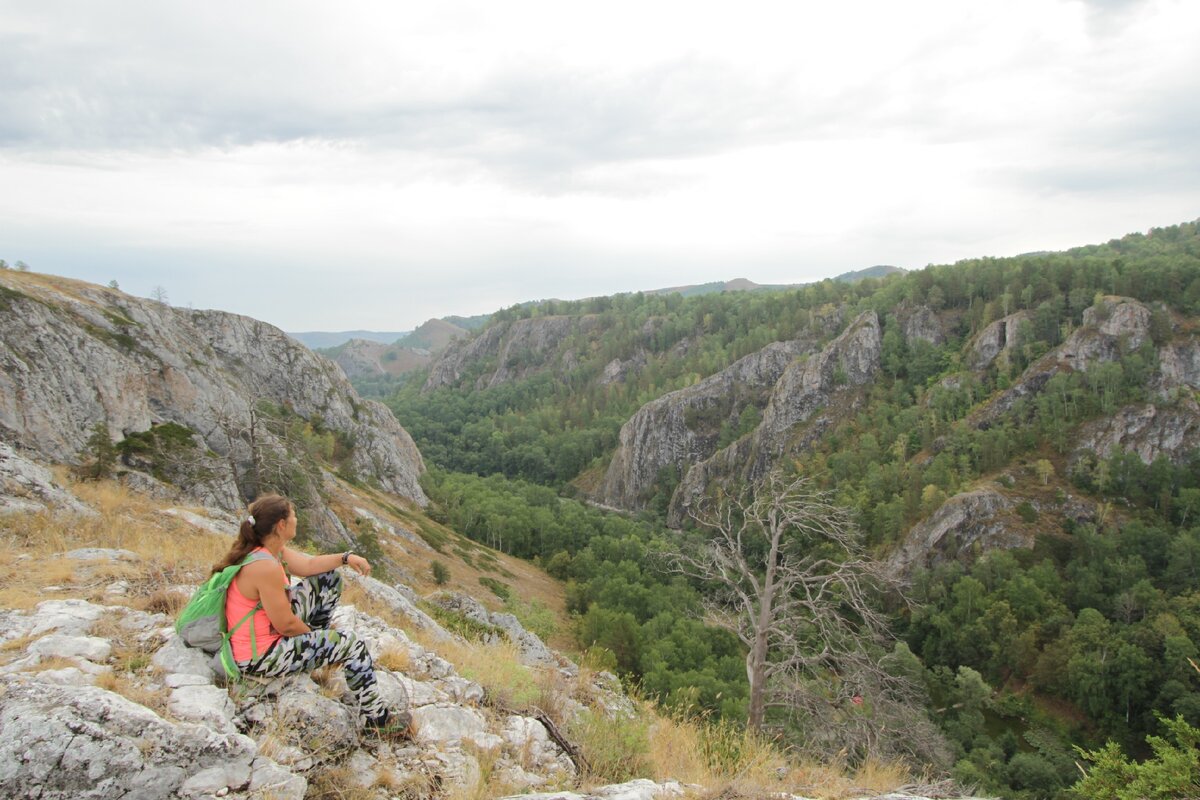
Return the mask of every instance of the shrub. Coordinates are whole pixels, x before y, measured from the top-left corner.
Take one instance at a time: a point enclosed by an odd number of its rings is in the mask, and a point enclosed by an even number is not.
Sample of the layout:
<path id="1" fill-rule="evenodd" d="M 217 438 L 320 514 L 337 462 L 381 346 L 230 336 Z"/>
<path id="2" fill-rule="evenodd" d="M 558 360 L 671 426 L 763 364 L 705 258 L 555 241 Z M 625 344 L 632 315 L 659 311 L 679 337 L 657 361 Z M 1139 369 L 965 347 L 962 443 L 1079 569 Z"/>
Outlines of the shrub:
<path id="1" fill-rule="evenodd" d="M 507 601 L 511 598 L 511 590 L 509 586 L 493 578 L 486 576 L 482 576 L 478 578 L 479 583 L 489 589 L 498 597 L 502 600 Z"/>
<path id="2" fill-rule="evenodd" d="M 649 774 L 651 767 L 650 759 L 649 726 L 646 720 L 641 717 L 631 719 L 622 717 L 610 718 L 603 714 L 589 711 L 580 715 L 570 727 L 570 737 L 579 744 L 591 767 L 591 777 L 607 783 L 618 783 Z"/>
<path id="3" fill-rule="evenodd" d="M 431 565 L 431 570 L 434 582 L 439 586 L 442 586 L 449 582 L 450 576 L 449 570 L 443 562 L 434 559 Z"/>
<path id="4" fill-rule="evenodd" d="M 1153 757 L 1142 763 L 1129 761 L 1115 742 L 1108 742 L 1101 750 L 1092 751 L 1076 748 L 1080 756 L 1094 764 L 1088 774 L 1070 789 L 1071 796 L 1091 800 L 1159 800 L 1200 797 L 1200 729 L 1189 725 L 1181 715 L 1172 720 L 1159 717 L 1174 743 L 1163 737 L 1149 736 L 1145 738 L 1153 752 Z"/>

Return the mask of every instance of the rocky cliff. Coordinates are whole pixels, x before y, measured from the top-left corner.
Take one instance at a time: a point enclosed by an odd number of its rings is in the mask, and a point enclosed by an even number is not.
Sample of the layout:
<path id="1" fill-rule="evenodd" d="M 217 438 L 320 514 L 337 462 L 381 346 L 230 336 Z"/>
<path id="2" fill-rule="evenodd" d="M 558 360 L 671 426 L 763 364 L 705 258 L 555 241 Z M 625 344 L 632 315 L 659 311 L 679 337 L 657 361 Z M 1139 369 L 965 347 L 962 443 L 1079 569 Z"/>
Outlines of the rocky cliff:
<path id="1" fill-rule="evenodd" d="M 427 391 L 441 388 L 459 386 L 467 375 L 474 377 L 473 387 L 478 389 L 491 388 L 548 369 L 568 371 L 577 365 L 579 354 L 562 346 L 567 338 L 577 333 L 586 335 L 598 328 L 599 318 L 593 315 L 577 316 L 550 316 L 519 320 L 491 326 L 474 339 L 454 341 L 432 365 L 424 387 Z"/>
<path id="2" fill-rule="evenodd" d="M 994 489 L 984 487 L 962 493 L 950 498 L 934 513 L 911 530 L 900 547 L 889 560 L 889 565 L 898 572 L 907 573 L 918 567 L 928 567 L 946 561 L 961 560 L 966 562 L 986 550 L 1032 547 L 1034 534 L 1027 528 L 1019 528 L 1011 523 L 1016 519 L 1009 513 L 1016 504 Z"/>
<path id="3" fill-rule="evenodd" d="M 341 441 L 343 472 L 422 505 L 426 499 L 417 481 L 424 464 L 411 438 L 382 404 L 360 400 L 339 368 L 266 323 L 234 314 L 176 308 L 81 282 L 24 273 L 1 272 L 0 287 L 0 439 L 46 462 L 78 463 L 96 425 L 103 422 L 115 441 L 170 423 L 185 430 L 205 468 L 205 481 L 182 487 L 226 508 L 240 507 L 250 485 L 246 476 L 271 453 L 286 458 L 294 447 L 281 430 L 289 419 L 302 420 L 313 430 L 334 435 Z M 283 419 L 269 425 L 262 411 L 265 402 Z"/>
<path id="4" fill-rule="evenodd" d="M 813 351 L 813 343 L 805 340 L 774 343 L 694 385 L 665 395 L 642 407 L 621 429 L 618 447 L 606 472 L 601 499 L 604 504 L 625 509 L 640 509 L 663 469 L 673 466 L 681 475 L 691 465 L 709 458 L 717 449 L 719 431 L 722 425 L 735 424 L 746 407 L 752 405 L 762 408 L 770 391 L 789 364 L 800 354 Z"/>
<path id="5" fill-rule="evenodd" d="M 1200 447 L 1200 407 L 1193 394 L 1200 386 L 1200 341 L 1178 329 L 1172 340 L 1154 348 L 1150 339 L 1152 311 L 1139 301 L 1123 297 L 1105 297 L 1096 305 L 1084 311 L 1083 323 L 1059 346 L 1030 365 L 1011 385 L 969 418 L 970 423 L 983 429 L 997 422 L 1022 399 L 1037 397 L 1055 375 L 1092 369 L 1149 346 L 1159 365 L 1146 388 L 1155 402 L 1127 406 L 1083 424 L 1074 432 L 1068 459 L 1072 465 L 1084 457 L 1107 457 L 1119 452 L 1132 452 L 1147 464 L 1161 457 L 1180 464 Z M 1033 547 L 1036 531 L 1010 512 L 1018 502 L 984 486 L 951 497 L 929 517 L 909 530 L 890 562 L 900 572 L 949 560 L 968 560 L 987 550 Z M 971 363 L 977 369 L 987 368 L 1020 343 L 1018 329 L 1029 317 L 1023 311 L 988 325 L 970 345 Z M 1078 521 L 1090 518 L 1090 511 L 1067 504 L 1068 508 L 1055 510 Z"/>
<path id="6" fill-rule="evenodd" d="M 319 351 L 338 364 L 350 379 L 371 378 L 382 376 L 399 376 L 425 367 L 453 341 L 469 334 L 467 330 L 444 320 L 430 319 L 410 333 L 390 343 L 369 339 L 355 338 L 335 347 Z"/>
<path id="7" fill-rule="evenodd" d="M 879 369 L 881 353 L 881 331 L 878 316 L 873 312 L 864 312 L 852 321 L 841 334 L 817 353 L 791 362 L 773 388 L 760 424 L 751 434 L 705 460 L 692 465 L 684 475 L 671 501 L 668 523 L 677 526 L 683 523 L 696 499 L 708 492 L 713 482 L 725 482 L 732 478 L 753 481 L 759 479 L 777 464 L 784 455 L 805 451 L 837 419 L 857 405 L 856 389 L 872 381 Z"/>
<path id="8" fill-rule="evenodd" d="M 971 416 L 972 424 L 985 429 L 1011 410 L 1020 399 L 1036 397 L 1055 374 L 1085 372 L 1148 347 L 1158 365 L 1146 388 L 1152 398 L 1171 407 L 1158 409 L 1153 405 L 1119 410 L 1111 416 L 1088 423 L 1081 430 L 1076 450 L 1094 450 L 1108 456 L 1116 446 L 1134 450 L 1148 462 L 1161 453 L 1178 462 L 1196 447 L 1200 410 L 1191 394 L 1200 388 L 1200 339 L 1180 331 L 1170 340 L 1156 347 L 1151 340 L 1152 310 L 1132 298 L 1109 296 L 1084 312 L 1082 325 L 1059 346 L 1033 363 L 1004 391 Z M 1010 331 L 1018 314 L 987 326 L 973 344 L 976 365 L 988 366 L 997 354 L 997 325 L 1004 325 Z M 1006 347 L 1014 346 L 1009 333 Z"/>
<path id="9" fill-rule="evenodd" d="M 422 368 L 429 364 L 432 358 L 428 350 L 417 350 L 392 344 L 386 344 L 363 339 L 353 339 L 340 346 L 323 353 L 337 364 L 350 379 L 388 375 L 396 376 Z"/>

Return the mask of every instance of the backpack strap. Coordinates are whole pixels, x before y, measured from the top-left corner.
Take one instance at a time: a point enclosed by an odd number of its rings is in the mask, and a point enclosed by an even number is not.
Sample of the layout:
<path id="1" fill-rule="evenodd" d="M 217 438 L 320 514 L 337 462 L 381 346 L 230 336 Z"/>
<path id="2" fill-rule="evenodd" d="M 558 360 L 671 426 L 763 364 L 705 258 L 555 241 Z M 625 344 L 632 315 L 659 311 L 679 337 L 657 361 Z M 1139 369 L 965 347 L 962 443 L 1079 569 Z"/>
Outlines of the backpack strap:
<path id="1" fill-rule="evenodd" d="M 250 621 L 250 639 L 253 659 L 258 659 L 257 643 L 253 616 L 263 607 L 260 599 L 254 607 L 225 634 L 225 641 L 229 641 L 234 633 L 246 622 Z M 239 566 L 244 566 L 255 561 L 266 560 L 276 560 L 272 555 L 256 549 L 248 554 L 242 561 Z"/>

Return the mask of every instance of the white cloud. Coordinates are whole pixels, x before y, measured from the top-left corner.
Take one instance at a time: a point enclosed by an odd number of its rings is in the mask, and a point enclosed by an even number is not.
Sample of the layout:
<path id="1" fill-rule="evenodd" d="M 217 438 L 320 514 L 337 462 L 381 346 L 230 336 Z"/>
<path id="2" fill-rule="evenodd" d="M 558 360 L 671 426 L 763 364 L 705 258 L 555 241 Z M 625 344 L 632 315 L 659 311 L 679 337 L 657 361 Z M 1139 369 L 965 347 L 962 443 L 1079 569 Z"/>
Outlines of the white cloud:
<path id="1" fill-rule="evenodd" d="M 1200 70 L 1200 9 L 1183 1 L 978 3 L 945 1 L 908 3 L 652 3 L 440 3 L 414 8 L 379 2 L 332 7 L 312 2 L 233 4 L 54 3 L 0 10 L 0 182 L 0 257 L 143 292 L 165 284 L 176 302 L 243 310 L 290 328 L 408 327 L 431 315 L 475 312 L 533 297 L 584 295 L 743 276 L 762 281 L 800 281 L 883 262 L 903 266 L 1080 244 L 1195 217 L 1200 203 L 1199 107 L 1194 102 Z M 244 289 L 270 293 L 284 286 L 289 302 L 259 309 Z"/>

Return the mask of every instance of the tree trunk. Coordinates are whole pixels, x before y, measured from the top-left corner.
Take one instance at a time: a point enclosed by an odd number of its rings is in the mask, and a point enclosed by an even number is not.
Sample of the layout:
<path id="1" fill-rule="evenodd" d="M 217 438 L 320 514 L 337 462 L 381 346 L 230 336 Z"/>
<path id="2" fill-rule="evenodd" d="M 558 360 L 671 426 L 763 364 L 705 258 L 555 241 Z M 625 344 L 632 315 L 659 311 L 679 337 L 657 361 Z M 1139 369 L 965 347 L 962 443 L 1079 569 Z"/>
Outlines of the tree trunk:
<path id="1" fill-rule="evenodd" d="M 763 726 L 765 714 L 765 704 L 767 640 L 765 632 L 756 637 L 755 644 L 746 655 L 746 666 L 749 685 L 749 710 L 747 726 L 752 732 L 760 732 Z"/>

